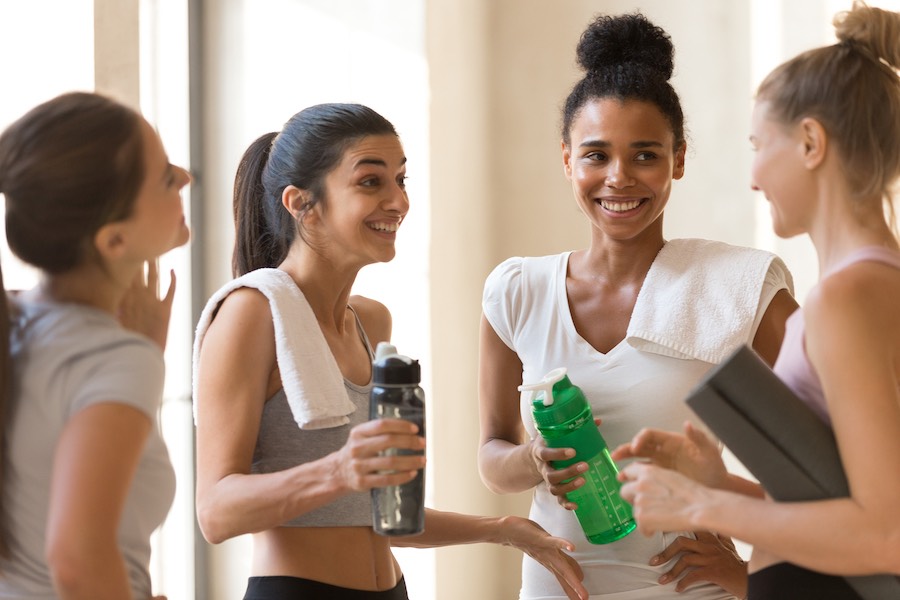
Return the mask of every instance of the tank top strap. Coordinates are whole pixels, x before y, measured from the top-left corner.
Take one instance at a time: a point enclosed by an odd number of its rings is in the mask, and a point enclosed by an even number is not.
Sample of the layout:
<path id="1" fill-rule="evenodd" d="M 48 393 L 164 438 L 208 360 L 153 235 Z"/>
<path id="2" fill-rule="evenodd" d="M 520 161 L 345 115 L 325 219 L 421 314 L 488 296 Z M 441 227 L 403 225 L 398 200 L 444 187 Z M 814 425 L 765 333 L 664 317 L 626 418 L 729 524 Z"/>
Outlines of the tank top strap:
<path id="1" fill-rule="evenodd" d="M 900 270 L 900 252 L 893 249 L 877 246 L 866 246 L 852 252 L 832 267 L 828 273 L 829 275 L 856 263 L 866 261 L 880 262 L 896 268 Z"/>
<path id="2" fill-rule="evenodd" d="M 371 361 L 375 360 L 375 354 L 371 346 L 370 342 L 357 313 L 353 307 L 348 304 L 347 307 L 353 313 L 357 326 L 360 337 L 363 342 Z"/>

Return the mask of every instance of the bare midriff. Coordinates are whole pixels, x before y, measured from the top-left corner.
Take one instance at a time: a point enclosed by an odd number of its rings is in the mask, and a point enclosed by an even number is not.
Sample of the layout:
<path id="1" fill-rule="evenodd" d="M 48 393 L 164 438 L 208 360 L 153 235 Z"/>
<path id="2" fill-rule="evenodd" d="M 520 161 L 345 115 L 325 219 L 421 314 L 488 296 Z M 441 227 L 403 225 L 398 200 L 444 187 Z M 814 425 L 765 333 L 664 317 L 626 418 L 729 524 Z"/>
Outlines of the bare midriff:
<path id="1" fill-rule="evenodd" d="M 389 538 L 375 534 L 371 527 L 279 527 L 253 535 L 253 547 L 252 576 L 289 576 L 308 579 L 348 588 L 372 591 L 384 591 L 395 587 L 401 578 L 401 570 L 391 551 Z"/>

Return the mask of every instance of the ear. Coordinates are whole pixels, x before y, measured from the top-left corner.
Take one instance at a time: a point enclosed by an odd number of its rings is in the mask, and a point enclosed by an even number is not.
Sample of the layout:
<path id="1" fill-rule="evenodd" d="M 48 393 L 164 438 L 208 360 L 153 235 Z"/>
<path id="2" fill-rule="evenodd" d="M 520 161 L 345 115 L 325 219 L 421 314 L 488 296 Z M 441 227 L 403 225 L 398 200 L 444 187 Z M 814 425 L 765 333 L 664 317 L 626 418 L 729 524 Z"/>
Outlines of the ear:
<path id="1" fill-rule="evenodd" d="M 822 125 L 818 120 L 811 117 L 802 118 L 798 126 L 803 146 L 803 162 L 805 167 L 810 170 L 818 168 L 824 161 L 827 153 L 828 145 L 828 136 L 826 131 Z"/>
<path id="2" fill-rule="evenodd" d="M 682 178 L 684 174 L 685 166 L 686 142 L 683 142 L 676 150 L 674 158 L 673 175 L 673 180 L 678 180 Z"/>
<path id="3" fill-rule="evenodd" d="M 564 172 L 567 179 L 571 180 L 572 176 L 572 166 L 571 162 L 572 158 L 570 150 L 568 144 L 563 140 L 561 143 L 561 147 L 562 155 L 564 166 Z"/>
<path id="4" fill-rule="evenodd" d="M 96 233 L 93 240 L 94 246 L 101 258 L 105 261 L 113 261 L 122 257 L 126 250 L 125 233 L 120 223 L 108 223 L 100 228 Z"/>
<path id="5" fill-rule="evenodd" d="M 310 199 L 310 192 L 292 185 L 287 185 L 282 194 L 282 203 L 285 208 L 293 217 L 295 221 L 305 220 L 313 218 L 316 218 L 316 211 L 306 209 L 305 206 Z"/>
<path id="6" fill-rule="evenodd" d="M 299 217 L 301 210 L 307 199 L 307 193 L 303 190 L 292 185 L 289 185 L 284 188 L 282 195 L 282 204 L 295 218 Z"/>

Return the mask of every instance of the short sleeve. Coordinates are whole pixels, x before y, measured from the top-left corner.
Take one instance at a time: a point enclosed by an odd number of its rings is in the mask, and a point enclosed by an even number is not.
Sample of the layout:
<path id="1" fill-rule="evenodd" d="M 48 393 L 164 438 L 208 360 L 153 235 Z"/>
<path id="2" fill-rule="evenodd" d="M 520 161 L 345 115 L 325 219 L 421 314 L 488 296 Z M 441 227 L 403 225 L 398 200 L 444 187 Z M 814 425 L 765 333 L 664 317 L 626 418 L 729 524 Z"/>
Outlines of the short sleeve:
<path id="1" fill-rule="evenodd" d="M 785 289 L 792 295 L 794 295 L 793 279 L 791 273 L 782 259 L 774 254 L 772 259 L 769 263 L 765 276 L 759 300 L 759 304 L 752 328 L 751 341 L 755 336 L 758 328 L 771 302 L 776 294 L 781 290 Z"/>
<path id="2" fill-rule="evenodd" d="M 74 359 L 70 362 L 67 377 L 73 395 L 70 407 L 72 414 L 94 404 L 108 402 L 121 403 L 137 409 L 155 420 L 161 402 L 165 375 L 164 359 L 161 352 L 152 342 L 136 336 Z"/>
<path id="3" fill-rule="evenodd" d="M 515 350 L 514 341 L 514 333 L 517 327 L 517 321 L 521 313 L 522 299 L 522 265 L 523 259 L 519 257 L 513 257 L 506 260 L 493 269 L 486 279 L 483 293 L 482 306 L 483 314 L 500 339 L 511 349 Z"/>

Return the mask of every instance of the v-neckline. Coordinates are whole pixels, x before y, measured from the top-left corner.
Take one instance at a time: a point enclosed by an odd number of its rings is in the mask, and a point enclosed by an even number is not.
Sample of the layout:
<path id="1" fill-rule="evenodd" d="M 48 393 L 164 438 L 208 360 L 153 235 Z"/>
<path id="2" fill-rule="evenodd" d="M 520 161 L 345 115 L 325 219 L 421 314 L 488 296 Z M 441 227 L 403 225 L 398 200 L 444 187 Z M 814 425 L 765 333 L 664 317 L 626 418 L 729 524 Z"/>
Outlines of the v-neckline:
<path id="1" fill-rule="evenodd" d="M 627 345 L 628 331 L 634 311 L 630 314 L 625 336 L 620 340 L 607 352 L 602 352 L 596 348 L 579 333 L 575 325 L 568 297 L 566 282 L 569 261 L 574 251 L 568 251 L 562 254 L 562 263 L 557 270 L 557 304 L 561 314 L 561 318 L 564 323 L 568 334 L 577 345 L 583 347 L 588 354 L 603 360 L 609 359 L 620 353 Z M 637 307 L 637 300 L 640 296 L 646 277 L 646 275 L 637 294 L 635 305 Z"/>

